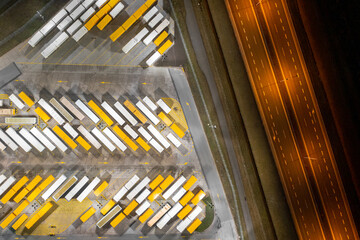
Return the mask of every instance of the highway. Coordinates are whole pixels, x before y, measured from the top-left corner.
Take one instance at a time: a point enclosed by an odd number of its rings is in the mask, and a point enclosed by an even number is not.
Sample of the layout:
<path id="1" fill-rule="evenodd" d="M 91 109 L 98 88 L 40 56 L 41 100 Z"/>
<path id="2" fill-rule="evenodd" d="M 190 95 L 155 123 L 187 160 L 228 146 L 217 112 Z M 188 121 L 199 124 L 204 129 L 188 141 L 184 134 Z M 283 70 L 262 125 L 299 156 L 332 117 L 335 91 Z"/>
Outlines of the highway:
<path id="1" fill-rule="evenodd" d="M 300 239 L 357 239 L 357 233 L 339 175 L 336 164 L 324 126 L 318 106 L 288 10 L 285 2 L 280 0 L 259 1 L 243 0 L 226 0 L 227 6 L 247 69 L 256 99 L 276 162 L 296 228 Z M 265 42 L 262 29 L 268 34 L 271 41 Z M 267 47 L 273 48 L 276 56 L 271 58 Z M 306 168 L 309 164 L 310 170 Z"/>

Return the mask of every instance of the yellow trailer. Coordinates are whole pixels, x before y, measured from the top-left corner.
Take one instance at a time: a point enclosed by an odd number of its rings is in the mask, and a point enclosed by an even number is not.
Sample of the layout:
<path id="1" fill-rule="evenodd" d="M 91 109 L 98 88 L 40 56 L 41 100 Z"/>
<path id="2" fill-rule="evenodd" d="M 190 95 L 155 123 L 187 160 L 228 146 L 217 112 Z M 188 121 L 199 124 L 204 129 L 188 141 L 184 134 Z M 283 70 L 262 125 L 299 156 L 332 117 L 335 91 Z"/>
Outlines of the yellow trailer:
<path id="1" fill-rule="evenodd" d="M 125 32 L 125 29 L 121 26 L 110 35 L 110 39 L 114 42 Z"/>
<path id="2" fill-rule="evenodd" d="M 134 200 L 124 209 L 123 213 L 127 215 L 129 215 L 138 205 L 138 203 Z"/>
<path id="3" fill-rule="evenodd" d="M 94 215 L 96 211 L 96 210 L 92 207 L 84 213 L 80 218 L 80 219 L 83 223 L 87 221 L 90 217 Z"/>
<path id="4" fill-rule="evenodd" d="M 193 198 L 194 194 L 190 191 L 189 191 L 180 199 L 179 203 L 183 206 L 184 206 Z"/>
<path id="5" fill-rule="evenodd" d="M 192 208 L 190 205 L 186 205 L 177 215 L 179 219 L 183 220 L 187 215 L 191 212 Z"/>
<path id="6" fill-rule="evenodd" d="M 119 0 L 110 0 L 107 4 L 112 8 L 116 7 L 114 6 L 116 5 L 121 1 Z"/>
<path id="7" fill-rule="evenodd" d="M 53 129 L 54 132 L 67 144 L 73 149 L 75 149 L 77 146 L 77 144 L 63 131 L 60 127 L 56 125 Z"/>
<path id="8" fill-rule="evenodd" d="M 115 228 L 126 216 L 122 213 L 119 214 L 119 215 L 112 220 L 110 224 L 111 224 L 111 226 Z"/>
<path id="9" fill-rule="evenodd" d="M 170 175 L 160 184 L 160 188 L 163 190 L 165 190 L 174 180 L 174 178 Z"/>
<path id="10" fill-rule="evenodd" d="M 159 46 L 166 38 L 169 34 L 165 31 L 164 31 L 154 40 L 154 44 L 157 46 Z"/>
<path id="11" fill-rule="evenodd" d="M 105 181 L 94 191 L 94 195 L 97 196 L 99 196 L 106 188 L 109 184 Z"/>
<path id="12" fill-rule="evenodd" d="M 160 112 L 158 115 L 163 122 L 168 126 L 170 126 L 172 123 L 172 121 L 168 118 L 164 112 Z"/>
<path id="13" fill-rule="evenodd" d="M 112 126 L 113 124 L 113 122 L 107 114 L 92 100 L 88 102 L 88 105 L 100 116 L 107 125 Z"/>
<path id="14" fill-rule="evenodd" d="M 96 16 L 100 19 L 106 15 L 112 8 L 107 4 L 101 8 L 96 14 Z"/>
<path id="15" fill-rule="evenodd" d="M 2 227 L 4 229 L 15 219 L 16 215 L 12 213 L 10 215 L 3 220 L 3 222 L 1 222 L 0 227 Z"/>
<path id="16" fill-rule="evenodd" d="M 158 52 L 162 55 L 173 43 L 169 40 L 167 40 L 158 50 Z"/>
<path id="17" fill-rule="evenodd" d="M 163 190 L 159 187 L 158 187 L 148 196 L 148 200 L 151 202 L 152 202 L 161 194 Z"/>
<path id="18" fill-rule="evenodd" d="M 201 189 L 193 198 L 191 201 L 194 205 L 197 205 L 206 195 Z"/>
<path id="19" fill-rule="evenodd" d="M 178 124 L 173 123 L 175 124 L 172 124 L 170 128 L 181 138 L 183 138 L 185 134 L 177 125 Z"/>
<path id="20" fill-rule="evenodd" d="M 29 202 L 32 202 L 41 192 L 42 191 L 55 179 L 51 174 L 50 176 L 41 183 L 27 198 Z"/>
<path id="21" fill-rule="evenodd" d="M 29 229 L 42 217 L 52 208 L 53 204 L 50 202 L 48 202 L 32 217 L 25 225 L 26 228 Z"/>
<path id="22" fill-rule="evenodd" d="M 195 183 L 197 180 L 197 178 L 196 177 L 192 175 L 189 179 L 184 185 L 183 188 L 188 191 Z"/>
<path id="23" fill-rule="evenodd" d="M 25 200 L 13 211 L 13 213 L 16 217 L 17 216 L 30 204 L 29 201 Z"/>
<path id="24" fill-rule="evenodd" d="M 149 185 L 149 187 L 153 190 L 165 179 L 162 177 L 163 176 L 159 174 Z"/>
<path id="25" fill-rule="evenodd" d="M 146 151 L 149 151 L 151 147 L 140 137 L 139 136 L 136 140 L 136 142 L 138 142 L 141 147 Z"/>
<path id="26" fill-rule="evenodd" d="M 135 11 L 133 15 L 136 19 L 138 19 L 145 13 L 148 8 L 144 3 L 140 8 Z"/>
<path id="27" fill-rule="evenodd" d="M 13 229 L 16 230 L 28 219 L 28 216 L 25 214 L 24 214 L 19 218 L 18 219 L 12 226 Z"/>
<path id="28" fill-rule="evenodd" d="M 150 7 L 151 6 L 157 1 L 155 0 L 148 0 L 144 3 L 149 9 Z"/>
<path id="29" fill-rule="evenodd" d="M 14 197 L 14 201 L 17 203 L 19 203 L 32 189 L 33 191 L 33 189 L 42 179 L 38 174 L 21 192 Z"/>
<path id="30" fill-rule="evenodd" d="M 45 112 L 41 107 L 37 107 L 35 110 L 35 113 L 39 115 L 41 119 L 45 122 L 47 122 L 51 119 L 49 115 L 46 113 Z"/>
<path id="31" fill-rule="evenodd" d="M 122 27 L 123 27 L 125 31 L 131 27 L 136 21 L 137 20 L 133 15 L 129 17 L 122 25 Z"/>
<path id="32" fill-rule="evenodd" d="M 97 27 L 100 29 L 98 30 L 102 30 L 111 22 L 112 18 L 108 13 L 97 25 Z"/>
<path id="33" fill-rule="evenodd" d="M 101 210 L 100 212 L 104 215 L 114 206 L 116 202 L 114 200 L 110 200 Z"/>
<path id="34" fill-rule="evenodd" d="M 76 138 L 76 140 L 86 151 L 90 151 L 89 150 L 91 147 L 91 145 L 82 137 L 80 136 Z"/>
<path id="35" fill-rule="evenodd" d="M 90 31 L 97 23 L 99 21 L 99 17 L 96 15 L 95 15 L 89 19 L 85 24 L 84 26 Z"/>
<path id="36" fill-rule="evenodd" d="M 187 229 L 187 231 L 191 234 L 199 227 L 202 222 L 197 217 L 196 219 Z"/>
<path id="37" fill-rule="evenodd" d="M 29 107 L 33 106 L 35 104 L 33 100 L 24 92 L 21 92 L 18 96 L 20 97 L 22 101 L 26 103 Z"/>
<path id="38" fill-rule="evenodd" d="M 29 179 L 25 176 L 23 176 L 9 191 L 5 194 L 1 200 L 2 203 L 5 204 L 17 193 L 19 189 L 25 185 L 25 184 Z"/>
<path id="39" fill-rule="evenodd" d="M 139 119 L 144 125 L 147 121 L 147 118 L 132 104 L 129 100 L 126 100 L 124 103 L 124 105 Z"/>
<path id="40" fill-rule="evenodd" d="M 143 223 L 155 212 L 150 208 L 149 208 L 144 212 L 146 213 L 144 213 L 139 217 L 139 221 L 142 223 Z"/>
<path id="41" fill-rule="evenodd" d="M 135 151 L 138 149 L 138 146 L 123 132 L 117 125 L 113 127 L 113 129 L 128 146 Z"/>

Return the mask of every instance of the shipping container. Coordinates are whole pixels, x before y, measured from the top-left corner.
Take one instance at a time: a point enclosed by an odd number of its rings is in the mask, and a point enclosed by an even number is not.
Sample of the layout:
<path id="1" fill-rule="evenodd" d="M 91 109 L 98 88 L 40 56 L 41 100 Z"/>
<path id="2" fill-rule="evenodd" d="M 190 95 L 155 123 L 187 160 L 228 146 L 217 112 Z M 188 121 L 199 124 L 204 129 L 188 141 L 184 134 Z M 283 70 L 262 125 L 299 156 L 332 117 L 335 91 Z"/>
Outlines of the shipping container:
<path id="1" fill-rule="evenodd" d="M 63 96 L 60 100 L 61 103 L 76 117 L 81 121 L 86 117 L 77 109 L 76 108 L 67 98 Z"/>
<path id="2" fill-rule="evenodd" d="M 165 17 L 160 13 L 158 13 L 149 23 L 148 25 L 152 28 L 154 28 L 155 25 L 160 22 L 163 17 Z"/>
<path id="3" fill-rule="evenodd" d="M 157 50 L 146 62 L 147 65 L 150 66 L 154 64 L 154 62 L 158 60 L 161 56 L 161 55 Z"/>
<path id="4" fill-rule="evenodd" d="M 129 215 L 138 205 L 138 203 L 134 200 L 129 204 L 127 206 L 123 211 L 123 212 L 125 215 Z"/>
<path id="5" fill-rule="evenodd" d="M 180 204 L 184 206 L 193 198 L 194 194 L 190 191 L 188 191 L 179 201 Z"/>
<path id="6" fill-rule="evenodd" d="M 136 202 L 140 204 L 149 196 L 151 192 L 149 191 L 151 190 L 145 189 L 139 194 L 140 195 L 136 198 Z"/>
<path id="7" fill-rule="evenodd" d="M 32 147 L 15 131 L 12 127 L 10 127 L 5 131 L 14 141 L 15 142 L 26 152 L 27 152 L 31 151 Z"/>
<path id="8" fill-rule="evenodd" d="M 69 16 L 66 16 L 57 26 L 57 27 L 60 31 L 64 31 L 69 25 L 73 23 L 73 19 Z M 62 34 L 54 41 L 56 46 L 59 47 L 68 37 L 68 35 L 64 32 L 62 32 L 66 34 L 66 36 Z"/>
<path id="9" fill-rule="evenodd" d="M 25 128 L 23 128 L 18 132 L 31 144 L 40 152 L 44 151 L 45 149 L 45 148 L 30 132 Z"/>
<path id="10" fill-rule="evenodd" d="M 170 132 L 167 136 L 167 137 L 170 141 L 171 142 L 178 148 L 182 145 L 181 144 L 179 140 L 171 133 Z"/>
<path id="11" fill-rule="evenodd" d="M 158 50 L 158 52 L 162 55 L 163 55 L 165 51 L 169 49 L 173 43 L 169 40 L 167 40 Z"/>
<path id="12" fill-rule="evenodd" d="M 126 54 L 134 47 L 135 47 L 138 42 L 133 38 L 122 48 L 122 51 Z"/>
<path id="13" fill-rule="evenodd" d="M 164 31 L 154 40 L 154 44 L 157 46 L 158 46 L 167 38 L 169 34 L 165 31 Z"/>
<path id="14" fill-rule="evenodd" d="M 105 101 L 100 105 L 110 114 L 110 116 L 122 126 L 125 122 L 121 116 Z"/>
<path id="15" fill-rule="evenodd" d="M 128 192 L 128 190 L 124 185 L 115 195 L 113 198 L 113 200 L 117 202 L 121 200 L 120 199 Z"/>
<path id="16" fill-rule="evenodd" d="M 143 18 L 145 22 L 148 22 L 158 11 L 157 7 L 155 6 L 153 7 L 145 14 Z"/>
<path id="17" fill-rule="evenodd" d="M 30 39 L 28 42 L 29 45 L 33 47 L 35 47 L 44 37 L 44 35 L 39 31 L 37 31 Z"/>
<path id="18" fill-rule="evenodd" d="M 187 231 L 191 234 L 199 227 L 202 222 L 202 221 L 197 218 L 187 229 Z"/>
<path id="19" fill-rule="evenodd" d="M 93 145 L 96 149 L 100 149 L 101 145 L 95 138 L 86 128 L 81 125 L 78 127 L 78 131 Z"/>
<path id="20" fill-rule="evenodd" d="M 115 228 L 124 218 L 125 220 L 126 215 L 122 213 L 121 213 L 113 219 L 110 223 L 111 226 Z"/>
<path id="21" fill-rule="evenodd" d="M 134 38 L 133 38 L 137 43 L 141 41 L 149 31 L 145 26 L 137 35 L 136 34 Z"/>
<path id="22" fill-rule="evenodd" d="M 120 150 L 124 152 L 127 148 L 120 140 L 120 139 L 116 137 L 114 133 L 108 128 L 105 128 L 103 131 L 103 132 Z"/>
<path id="23" fill-rule="evenodd" d="M 53 204 L 51 202 L 47 202 L 38 212 L 29 219 L 25 225 L 26 228 L 29 229 L 40 219 L 53 207 Z"/>
<path id="24" fill-rule="evenodd" d="M 91 99 L 88 103 L 88 104 L 91 108 L 108 126 L 112 126 L 113 124 L 113 122 L 107 114 L 92 100 Z"/>
<path id="25" fill-rule="evenodd" d="M 195 183 L 197 180 L 197 178 L 196 177 L 192 175 L 189 179 L 184 185 L 183 187 L 185 190 L 189 190 Z"/>
<path id="26" fill-rule="evenodd" d="M 145 45 L 149 45 L 158 34 L 158 31 L 157 33 L 154 29 L 143 41 L 143 42 Z"/>
<path id="27" fill-rule="evenodd" d="M 65 8 L 65 10 L 69 13 L 70 13 L 83 1 L 81 0 L 72 0 Z"/>
<path id="28" fill-rule="evenodd" d="M 161 217 L 165 215 L 167 211 L 171 208 L 171 207 L 172 206 L 167 203 L 162 209 L 155 214 L 155 216 L 146 224 L 150 227 L 152 227 Z"/>
<path id="29" fill-rule="evenodd" d="M 177 215 L 179 219 L 183 220 L 191 211 L 192 209 L 192 207 L 188 205 L 186 205 Z"/>
<path id="30" fill-rule="evenodd" d="M 125 32 L 125 29 L 121 26 L 110 35 L 110 39 L 114 42 Z"/>
<path id="31" fill-rule="evenodd" d="M 111 0 L 106 4 L 108 5 L 112 8 L 114 8 L 116 4 L 117 5 L 120 1 L 121 0 Z"/>
<path id="32" fill-rule="evenodd" d="M 195 195 L 191 201 L 192 204 L 197 205 L 206 195 L 202 190 L 198 190 L 200 191 Z"/>
<path id="33" fill-rule="evenodd" d="M 49 175 L 35 190 L 31 192 L 31 193 L 27 198 L 28 201 L 31 202 L 48 186 L 54 179 L 55 181 L 55 178 L 51 175 Z"/>
<path id="34" fill-rule="evenodd" d="M 146 186 L 150 181 L 151 180 L 147 177 L 145 177 L 140 183 L 135 186 L 133 190 L 126 196 L 128 200 L 132 200 L 142 189 L 146 187 Z"/>
<path id="35" fill-rule="evenodd" d="M 65 123 L 65 120 L 56 112 L 54 108 L 49 105 L 44 99 L 41 99 L 37 102 L 41 105 L 39 106 L 42 106 L 46 112 L 50 114 L 52 118 L 54 118 L 56 122 L 57 122 L 61 125 Z"/>
<path id="36" fill-rule="evenodd" d="M 84 6 L 80 5 L 70 14 L 70 17 L 74 20 L 76 20 L 86 9 Z"/>
<path id="37" fill-rule="evenodd" d="M 100 8 L 105 5 L 106 2 L 107 4 L 108 0 L 98 0 L 95 4 L 97 8 Z"/>
<path id="38" fill-rule="evenodd" d="M 95 127 L 91 132 L 93 134 L 108 148 L 112 153 L 116 148 L 103 134 L 99 129 Z"/>
<path id="39" fill-rule="evenodd" d="M 150 119 L 151 123 L 152 121 L 154 125 L 157 125 L 160 121 L 144 104 L 142 102 L 138 101 L 136 104 L 137 107 L 146 115 L 148 119 Z"/>
<path id="40" fill-rule="evenodd" d="M 89 180 L 90 179 L 86 176 L 85 176 L 73 187 L 75 188 L 72 188 L 68 194 L 66 194 L 65 198 L 68 202 L 69 201 L 82 189 Z"/>
<path id="41" fill-rule="evenodd" d="M 162 177 L 163 176 L 159 174 L 149 185 L 149 187 L 153 190 L 165 179 Z"/>
<path id="42" fill-rule="evenodd" d="M 71 177 L 60 189 L 59 187 L 59 190 L 53 195 L 53 199 L 56 201 L 58 201 L 62 195 L 63 195 L 75 184 L 78 179 L 76 176 Z"/>
<path id="43" fill-rule="evenodd" d="M 170 145 L 167 141 L 162 135 L 154 126 L 150 125 L 149 125 L 147 129 L 152 133 L 155 137 L 166 149 L 170 147 Z"/>
<path id="44" fill-rule="evenodd" d="M 84 223 L 92 216 L 95 214 L 96 210 L 92 207 L 84 213 L 80 218 L 80 220 Z"/>
<path id="45" fill-rule="evenodd" d="M 75 103 L 85 114 L 86 115 L 96 124 L 101 120 L 80 100 L 77 100 Z"/>
<path id="46" fill-rule="evenodd" d="M 140 137 L 139 136 L 136 140 L 137 144 L 138 142 L 139 144 L 145 151 L 148 151 L 152 148 Z"/>
<path id="47" fill-rule="evenodd" d="M 141 179 L 136 175 L 135 175 L 124 185 L 127 190 L 129 190 Z"/>
<path id="48" fill-rule="evenodd" d="M 107 14 L 97 25 L 97 27 L 100 29 L 98 30 L 103 30 L 112 20 L 111 16 Z"/>
<path id="49" fill-rule="evenodd" d="M 147 11 L 148 7 L 144 4 L 138 8 L 133 14 L 133 16 L 137 19 L 138 19 Z"/>
<path id="50" fill-rule="evenodd" d="M 153 111 L 155 111 L 157 109 L 157 105 L 147 96 L 146 95 L 143 99 L 143 100 L 149 108 Z"/>
<path id="51" fill-rule="evenodd" d="M 155 212 L 150 208 L 148 208 L 145 213 L 140 216 L 139 219 L 140 222 L 143 223 Z"/>
<path id="52" fill-rule="evenodd" d="M 51 30 L 55 28 L 56 24 L 55 22 L 54 24 L 54 22 L 50 20 L 50 21 L 47 22 L 40 30 L 40 32 L 44 35 L 42 36 L 46 36 Z"/>
<path id="53" fill-rule="evenodd" d="M 52 152 L 56 147 L 36 128 L 38 127 L 33 127 L 30 131 L 42 144 Z"/>
<path id="54" fill-rule="evenodd" d="M 127 124 L 124 128 L 124 130 L 133 138 L 131 139 L 136 139 L 138 136 L 138 134 Z"/>
<path id="55" fill-rule="evenodd" d="M 97 185 L 100 181 L 101 180 L 97 177 L 95 177 L 92 181 L 80 194 L 77 198 L 78 201 L 81 202 L 87 197 L 90 193 Z"/>
<path id="56" fill-rule="evenodd" d="M 137 20 L 133 15 L 129 17 L 122 25 L 122 26 L 125 31 L 131 27 L 136 21 Z"/>
<path id="57" fill-rule="evenodd" d="M 13 94 L 12 93 L 9 97 L 9 98 L 15 105 L 18 109 L 23 109 L 25 106 L 17 96 Z"/>
<path id="58" fill-rule="evenodd" d="M 124 8 L 124 6 L 121 2 L 119 3 L 111 10 L 109 14 L 113 19 L 119 14 L 120 14 L 120 13 Z"/>
<path id="59" fill-rule="evenodd" d="M 171 217 L 167 214 L 166 214 L 157 222 L 156 226 L 160 229 L 161 229 L 170 221 Z M 171 209 L 170 210 L 171 212 Z"/>
<path id="60" fill-rule="evenodd" d="M 168 114 L 171 110 L 171 108 L 161 99 L 160 98 L 157 102 L 157 103 L 166 114 Z"/>
<path id="61" fill-rule="evenodd" d="M 91 7 L 80 16 L 80 20 L 84 23 L 91 17 L 92 17 L 95 12 L 95 9 Z"/>
<path id="62" fill-rule="evenodd" d="M 49 102 L 54 106 L 52 107 L 56 107 L 55 108 L 68 122 L 72 122 L 74 119 L 74 118 L 60 103 L 54 98 L 52 98 Z"/>
<path id="63" fill-rule="evenodd" d="M 94 4 L 96 0 L 84 0 L 81 4 L 87 9 L 92 5 Z"/>
<path id="64" fill-rule="evenodd" d="M 77 145 L 63 130 L 57 125 L 55 126 L 54 126 L 53 130 L 65 143 L 73 149 L 74 149 L 78 146 Z"/>
<path id="65" fill-rule="evenodd" d="M 150 141 L 152 138 L 152 136 L 142 127 L 141 126 L 138 130 L 141 135 L 148 141 Z"/>
<path id="66" fill-rule="evenodd" d="M 178 202 L 185 194 L 187 191 L 187 189 L 186 191 L 183 187 L 179 189 L 172 198 L 174 202 Z"/>
<path id="67" fill-rule="evenodd" d="M 49 187 L 41 197 L 46 201 L 47 199 L 51 197 L 51 196 L 64 182 L 67 178 L 65 175 L 61 175 L 53 184 L 53 185 Z"/>
<path id="68" fill-rule="evenodd" d="M 101 220 L 96 223 L 97 227 L 101 228 L 117 215 L 121 210 L 121 207 L 118 205 L 116 205 L 111 211 L 104 216 Z"/>
<path id="69" fill-rule="evenodd" d="M 23 214 L 20 218 L 19 217 L 17 221 L 16 219 L 16 221 L 12 226 L 12 228 L 16 231 L 28 218 L 29 217 L 25 214 Z"/>
<path id="70" fill-rule="evenodd" d="M 57 50 L 58 47 L 57 47 L 55 43 L 52 43 L 46 47 L 41 53 L 41 54 L 44 58 L 48 58 L 53 52 Z"/>
<path id="71" fill-rule="evenodd" d="M 155 29 L 155 30 L 159 35 L 170 23 L 168 19 L 164 19 Z M 159 52 L 162 54 L 160 51 Z"/>
<path id="72" fill-rule="evenodd" d="M 77 138 L 76 137 L 76 141 L 87 151 L 90 151 L 88 150 L 92 147 L 91 146 L 88 142 L 87 143 L 85 139 L 80 136 Z"/>
<path id="73" fill-rule="evenodd" d="M 168 175 L 166 179 L 161 183 L 159 187 L 163 190 L 165 190 L 169 185 L 170 187 L 170 185 L 174 180 L 174 178 L 170 175 Z"/>
<path id="74" fill-rule="evenodd" d="M 202 209 L 201 207 L 197 206 L 196 206 L 193 211 L 189 214 L 187 218 L 188 218 L 192 221 L 201 213 Z"/>
<path id="75" fill-rule="evenodd" d="M 17 144 L 12 140 L 11 139 L 11 138 L 6 134 L 5 133 L 0 127 L 0 139 L 8 146 L 14 151 L 16 151 L 18 148 Z"/>
<path id="76" fill-rule="evenodd" d="M 186 218 L 186 219 L 180 222 L 176 228 L 178 231 L 182 233 L 186 228 L 188 226 L 189 226 L 192 221 L 188 218 Z"/>
<path id="77" fill-rule="evenodd" d="M 68 30 L 66 30 L 71 37 L 80 27 L 81 27 L 82 23 L 80 20 L 76 20 L 69 28 L 66 29 Z"/>
<path id="78" fill-rule="evenodd" d="M 68 123 L 67 122 L 64 126 L 64 129 L 70 134 L 72 138 L 75 138 L 79 135 L 73 127 Z"/>
<path id="79" fill-rule="evenodd" d="M 148 202 L 147 200 L 143 202 L 136 211 L 135 211 L 138 216 L 142 215 L 150 206 L 151 205 L 149 201 Z"/>
<path id="80" fill-rule="evenodd" d="M 83 26 L 84 27 L 82 27 L 74 34 L 72 38 L 77 42 L 88 32 L 87 28 Z"/>
<path id="81" fill-rule="evenodd" d="M 152 139 L 148 142 L 160 153 L 162 153 L 164 149 L 155 139 Z"/>
<path id="82" fill-rule="evenodd" d="M 67 16 L 67 13 L 65 9 L 61 9 L 52 19 L 52 21 L 56 24 L 57 24 L 63 19 Z"/>
<path id="83" fill-rule="evenodd" d="M 66 152 L 67 148 L 68 149 L 65 144 L 63 144 L 61 140 L 47 127 L 43 130 L 44 135 L 45 134 L 59 149 L 63 152 Z"/>
<path id="84" fill-rule="evenodd" d="M 173 195 L 174 192 L 180 188 L 182 184 L 186 181 L 186 178 L 184 176 L 180 176 L 170 188 L 165 192 L 164 192 L 163 196 L 166 200 L 172 195 Z"/>

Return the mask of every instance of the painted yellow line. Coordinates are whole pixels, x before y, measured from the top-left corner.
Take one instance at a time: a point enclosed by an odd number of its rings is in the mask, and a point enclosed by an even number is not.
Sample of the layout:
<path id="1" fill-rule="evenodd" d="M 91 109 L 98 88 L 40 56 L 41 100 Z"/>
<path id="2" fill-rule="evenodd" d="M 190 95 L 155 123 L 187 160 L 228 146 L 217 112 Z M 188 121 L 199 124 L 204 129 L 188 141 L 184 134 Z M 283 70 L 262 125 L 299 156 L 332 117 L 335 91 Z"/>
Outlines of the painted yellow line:
<path id="1" fill-rule="evenodd" d="M 147 46 L 138 53 L 128 64 L 128 65 L 132 65 L 130 64 L 142 53 L 150 46 L 150 44 Z"/>
<path id="2" fill-rule="evenodd" d="M 123 56 L 125 57 L 122 57 L 118 62 L 117 61 L 115 65 L 117 65 L 127 56 L 129 55 L 127 54 L 130 54 L 132 50 L 136 48 L 136 47 L 140 42 L 136 44 L 128 53 Z"/>
<path id="3" fill-rule="evenodd" d="M 74 46 L 67 51 L 56 63 L 58 63 L 71 51 L 76 47 L 78 47 L 78 45 L 76 45 Z"/>
<path id="4" fill-rule="evenodd" d="M 90 41 L 76 56 L 73 56 L 75 57 L 71 59 L 68 63 L 69 64 L 79 56 L 83 51 L 84 50 L 96 39 L 94 39 Z"/>
<path id="5" fill-rule="evenodd" d="M 79 64 L 81 64 L 87 60 L 96 50 L 108 40 L 108 37 L 107 39 L 103 40 L 103 42 L 96 47 L 84 60 Z"/>

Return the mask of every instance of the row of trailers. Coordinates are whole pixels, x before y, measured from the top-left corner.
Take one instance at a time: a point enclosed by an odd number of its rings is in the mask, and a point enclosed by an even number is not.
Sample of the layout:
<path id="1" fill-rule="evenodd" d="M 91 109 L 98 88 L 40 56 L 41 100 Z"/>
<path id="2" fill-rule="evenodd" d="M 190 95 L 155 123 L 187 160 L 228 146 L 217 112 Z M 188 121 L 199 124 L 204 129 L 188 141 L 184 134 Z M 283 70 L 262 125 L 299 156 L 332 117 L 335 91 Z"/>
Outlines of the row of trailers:
<path id="1" fill-rule="evenodd" d="M 66 97 L 62 97 L 59 101 L 53 98 L 48 102 L 43 99 L 38 100 L 39 106 L 35 108 L 35 112 L 46 124 L 52 117 L 57 124 L 54 128 L 47 127 L 41 131 L 35 126 L 29 130 L 23 127 L 18 131 L 10 127 L 4 131 L 0 128 L 0 149 L 5 151 L 6 145 L 15 152 L 19 146 L 26 152 L 32 151 L 32 146 L 40 152 L 46 149 L 53 151 L 57 147 L 63 152 L 68 151 L 68 145 L 71 149 L 75 149 L 79 144 L 88 152 L 92 146 L 97 149 L 101 148 L 102 144 L 112 152 L 117 148 L 124 152 L 129 146 L 134 152 L 139 148 L 135 141 L 146 151 L 153 147 L 160 153 L 171 146 L 168 140 L 179 149 L 181 142 L 171 132 L 166 135 L 166 138 L 150 123 L 146 129 L 144 125 L 138 128 L 138 133 L 133 129 L 139 122 L 145 124 L 148 120 L 155 125 L 160 123 L 159 118 L 177 134 L 181 139 L 184 135 L 184 132 L 166 116 L 172 110 L 161 98 L 155 104 L 147 95 L 143 100 L 136 103 L 136 108 L 128 99 L 124 103 L 124 107 L 121 103 L 116 102 L 113 107 L 105 101 L 101 105 L 105 111 L 104 111 L 92 100 L 86 104 L 79 99 L 73 104 Z M 81 125 L 75 130 L 70 123 L 76 118 L 82 122 L 84 119 L 86 115 L 96 126 L 102 119 L 108 126 L 101 131 L 96 127 L 89 131 Z M 25 104 L 31 107 L 36 103 L 22 91 L 18 96 L 11 94 L 8 98 L 21 110 L 25 109 Z M 158 106 L 162 109 L 157 118 L 153 111 L 157 110 Z M 132 126 L 126 124 L 124 117 Z M 123 125 L 123 130 L 118 127 Z"/>

